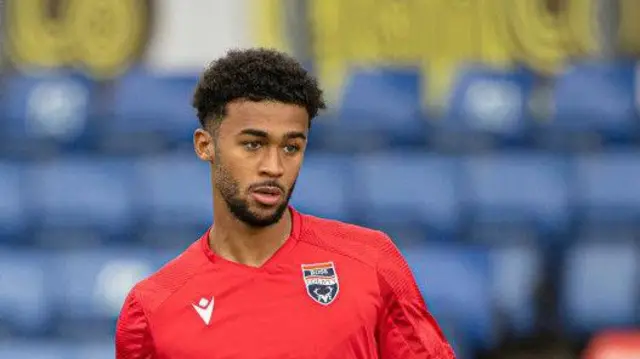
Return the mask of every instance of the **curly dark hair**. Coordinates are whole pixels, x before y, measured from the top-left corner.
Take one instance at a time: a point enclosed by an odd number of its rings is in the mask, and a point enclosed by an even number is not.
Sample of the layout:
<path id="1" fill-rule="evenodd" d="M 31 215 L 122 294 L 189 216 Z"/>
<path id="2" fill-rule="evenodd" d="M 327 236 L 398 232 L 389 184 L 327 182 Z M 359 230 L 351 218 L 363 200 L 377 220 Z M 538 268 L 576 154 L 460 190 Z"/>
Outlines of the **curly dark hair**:
<path id="1" fill-rule="evenodd" d="M 326 108 L 325 100 L 317 82 L 301 65 L 298 61 L 286 54 L 272 49 L 254 48 L 239 50 L 231 50 L 224 56 L 211 63 L 201 77 L 194 93 L 192 105 L 197 111 L 197 116 L 202 127 L 220 122 L 226 113 L 226 105 L 230 102 L 237 99 L 247 99 L 253 101 L 269 100 L 298 105 L 306 108 L 310 120 L 314 118 L 320 110 Z"/>

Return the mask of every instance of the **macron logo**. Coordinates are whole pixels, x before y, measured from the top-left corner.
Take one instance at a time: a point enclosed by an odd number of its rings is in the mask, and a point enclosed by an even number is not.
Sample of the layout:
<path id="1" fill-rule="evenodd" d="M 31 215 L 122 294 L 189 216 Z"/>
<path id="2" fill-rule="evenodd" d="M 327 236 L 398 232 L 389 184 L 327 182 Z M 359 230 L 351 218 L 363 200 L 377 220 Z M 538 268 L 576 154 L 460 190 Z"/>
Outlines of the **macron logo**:
<path id="1" fill-rule="evenodd" d="M 209 325 L 212 316 L 212 312 L 214 307 L 214 297 L 211 297 L 210 301 L 205 298 L 201 298 L 198 304 L 191 304 L 206 325 Z"/>

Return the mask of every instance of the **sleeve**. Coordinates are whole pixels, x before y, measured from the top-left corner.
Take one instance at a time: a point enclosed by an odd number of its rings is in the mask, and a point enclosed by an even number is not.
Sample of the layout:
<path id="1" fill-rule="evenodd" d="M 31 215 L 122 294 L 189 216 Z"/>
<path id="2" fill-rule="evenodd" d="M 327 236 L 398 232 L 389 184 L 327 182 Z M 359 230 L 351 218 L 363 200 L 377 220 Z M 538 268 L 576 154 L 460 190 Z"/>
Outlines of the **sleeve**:
<path id="1" fill-rule="evenodd" d="M 379 284 L 383 303 L 377 326 L 378 348 L 381 359 L 455 359 L 455 354 L 443 334 L 438 324 L 429 312 L 411 271 L 406 261 L 389 237 L 385 236 L 377 267 Z"/>
<path id="2" fill-rule="evenodd" d="M 155 358 L 153 344 L 147 319 L 142 307 L 136 298 L 134 290 L 132 290 L 126 299 L 117 322 L 115 337 L 116 359 L 151 359 Z"/>

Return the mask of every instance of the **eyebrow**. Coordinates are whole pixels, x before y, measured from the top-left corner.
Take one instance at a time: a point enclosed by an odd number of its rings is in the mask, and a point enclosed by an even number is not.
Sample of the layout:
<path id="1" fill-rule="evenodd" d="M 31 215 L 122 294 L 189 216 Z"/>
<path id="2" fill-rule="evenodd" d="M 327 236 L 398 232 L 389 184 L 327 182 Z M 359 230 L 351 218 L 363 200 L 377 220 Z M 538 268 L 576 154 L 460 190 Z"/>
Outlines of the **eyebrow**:
<path id="1" fill-rule="evenodd" d="M 262 130 L 254 129 L 248 128 L 250 129 L 244 129 L 239 133 L 241 134 L 253 136 L 263 138 L 268 138 L 268 134 L 267 132 Z M 285 139 L 292 139 L 299 138 L 305 140 L 307 139 L 307 136 L 302 132 L 296 131 L 287 132 L 284 136 Z"/>
<path id="2" fill-rule="evenodd" d="M 267 132 L 261 130 L 253 129 L 243 129 L 240 133 L 240 135 L 249 135 L 257 137 L 267 138 L 268 136 Z"/>

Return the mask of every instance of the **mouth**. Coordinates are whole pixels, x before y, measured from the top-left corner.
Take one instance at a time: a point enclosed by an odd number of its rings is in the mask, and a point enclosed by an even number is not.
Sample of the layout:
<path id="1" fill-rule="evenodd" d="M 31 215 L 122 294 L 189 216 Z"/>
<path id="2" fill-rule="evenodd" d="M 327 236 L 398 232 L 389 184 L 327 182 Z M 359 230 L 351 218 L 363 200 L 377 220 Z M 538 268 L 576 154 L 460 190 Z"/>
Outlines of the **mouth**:
<path id="1" fill-rule="evenodd" d="M 251 196 L 255 201 L 264 206 L 273 206 L 280 202 L 280 200 L 283 194 L 281 190 L 277 187 L 267 186 L 259 187 L 251 191 Z"/>

